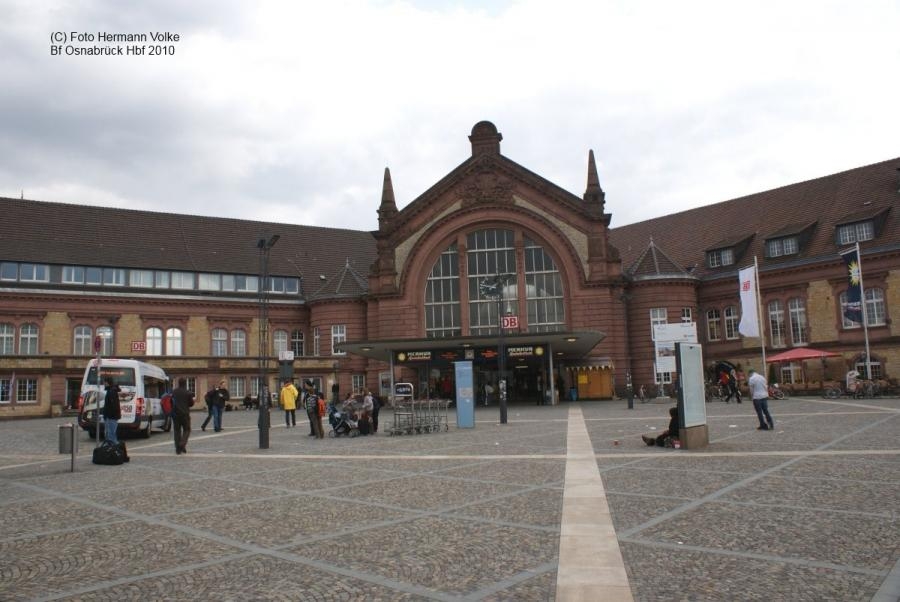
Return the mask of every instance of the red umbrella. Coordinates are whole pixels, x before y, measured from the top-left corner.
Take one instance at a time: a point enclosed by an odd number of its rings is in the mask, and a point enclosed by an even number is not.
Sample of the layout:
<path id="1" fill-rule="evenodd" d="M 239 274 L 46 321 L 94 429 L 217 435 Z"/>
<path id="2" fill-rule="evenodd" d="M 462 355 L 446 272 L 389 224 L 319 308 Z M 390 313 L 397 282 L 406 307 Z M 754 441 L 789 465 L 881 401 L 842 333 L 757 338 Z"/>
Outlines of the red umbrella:
<path id="1" fill-rule="evenodd" d="M 839 354 L 823 350 L 812 349 L 807 347 L 796 347 L 789 350 L 767 357 L 767 363 L 782 362 L 790 362 L 814 359 L 822 359 L 830 357 L 838 357 Z"/>

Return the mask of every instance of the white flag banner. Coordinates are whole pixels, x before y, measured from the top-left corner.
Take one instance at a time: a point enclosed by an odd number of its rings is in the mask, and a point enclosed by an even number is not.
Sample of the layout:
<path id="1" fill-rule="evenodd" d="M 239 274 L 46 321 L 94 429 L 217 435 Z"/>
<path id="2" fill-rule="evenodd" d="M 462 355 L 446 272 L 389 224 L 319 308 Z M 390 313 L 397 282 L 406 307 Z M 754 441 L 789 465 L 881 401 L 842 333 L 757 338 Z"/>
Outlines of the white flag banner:
<path id="1" fill-rule="evenodd" d="M 758 315 L 756 289 L 756 270 L 755 265 L 739 270 L 740 297 L 741 303 L 741 318 L 738 329 L 740 334 L 750 337 L 759 337 L 760 333 Z"/>

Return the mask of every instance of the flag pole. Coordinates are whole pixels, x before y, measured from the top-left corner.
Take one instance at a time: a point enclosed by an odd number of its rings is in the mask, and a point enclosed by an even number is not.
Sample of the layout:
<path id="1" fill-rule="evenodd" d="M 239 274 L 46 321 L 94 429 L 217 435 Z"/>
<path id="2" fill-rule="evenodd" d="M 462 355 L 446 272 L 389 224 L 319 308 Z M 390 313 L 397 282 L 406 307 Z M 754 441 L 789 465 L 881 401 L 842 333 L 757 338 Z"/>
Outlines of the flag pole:
<path id="1" fill-rule="evenodd" d="M 856 243 L 856 251 L 858 270 L 862 319 L 864 334 L 866 361 L 866 376 L 868 380 L 872 380 L 871 362 L 870 353 L 867 315 L 865 291 L 863 280 L 861 251 L 858 240 Z"/>
<path id="2" fill-rule="evenodd" d="M 762 319 L 762 309 L 760 289 L 760 277 L 758 265 L 758 260 L 756 255 L 754 255 L 754 264 L 756 291 L 755 289 L 759 328 L 761 343 L 762 365 L 762 370 L 768 381 L 768 374 L 766 362 L 766 347 L 765 328 Z"/>

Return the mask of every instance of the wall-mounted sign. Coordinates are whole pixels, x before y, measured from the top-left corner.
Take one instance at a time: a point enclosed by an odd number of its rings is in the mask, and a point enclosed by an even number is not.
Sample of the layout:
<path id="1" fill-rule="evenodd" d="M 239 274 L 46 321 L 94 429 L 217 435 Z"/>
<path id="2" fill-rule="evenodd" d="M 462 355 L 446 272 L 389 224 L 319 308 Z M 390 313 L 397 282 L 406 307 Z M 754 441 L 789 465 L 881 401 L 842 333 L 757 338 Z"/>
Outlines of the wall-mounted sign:
<path id="1" fill-rule="evenodd" d="M 131 350 L 133 353 L 138 352 L 146 352 L 146 341 L 132 341 L 131 346 Z"/>
<path id="2" fill-rule="evenodd" d="M 398 352 L 396 356 L 397 361 L 402 363 L 405 362 L 428 361 L 432 361 L 432 352 L 429 350 L 425 351 L 416 351 Z"/>
<path id="3" fill-rule="evenodd" d="M 501 327 L 505 329 L 516 329 L 519 327 L 518 316 L 501 316 Z"/>

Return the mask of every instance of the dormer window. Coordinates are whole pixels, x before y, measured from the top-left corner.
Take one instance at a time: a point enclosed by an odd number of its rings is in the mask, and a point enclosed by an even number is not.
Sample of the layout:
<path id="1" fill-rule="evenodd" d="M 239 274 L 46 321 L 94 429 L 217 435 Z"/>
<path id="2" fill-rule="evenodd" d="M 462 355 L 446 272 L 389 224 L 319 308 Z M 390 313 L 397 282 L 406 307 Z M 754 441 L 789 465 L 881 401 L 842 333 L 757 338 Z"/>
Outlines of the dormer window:
<path id="1" fill-rule="evenodd" d="M 859 222 L 841 225 L 837 226 L 836 233 L 838 244 L 845 245 L 874 239 L 875 229 L 873 220 L 866 220 Z"/>
<path id="2" fill-rule="evenodd" d="M 766 244 L 766 248 L 767 256 L 772 258 L 787 255 L 797 254 L 799 250 L 798 238 L 795 235 L 786 237 L 768 240 Z"/>
<path id="3" fill-rule="evenodd" d="M 734 262 L 734 253 L 732 248 L 725 248 L 707 252 L 707 261 L 710 268 L 732 265 Z"/>

